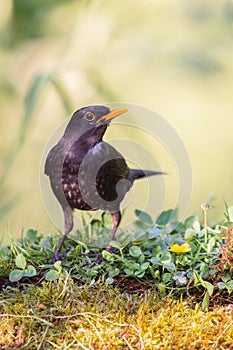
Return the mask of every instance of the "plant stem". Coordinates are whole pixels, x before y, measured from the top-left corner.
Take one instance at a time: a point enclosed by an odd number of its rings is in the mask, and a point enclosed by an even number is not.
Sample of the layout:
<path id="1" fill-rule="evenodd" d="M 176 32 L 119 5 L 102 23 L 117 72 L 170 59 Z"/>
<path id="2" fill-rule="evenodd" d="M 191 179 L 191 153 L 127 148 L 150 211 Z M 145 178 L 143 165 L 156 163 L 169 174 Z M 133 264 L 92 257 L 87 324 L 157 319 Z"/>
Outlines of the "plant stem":
<path id="1" fill-rule="evenodd" d="M 207 244 L 208 240 L 208 236 L 207 221 L 207 211 L 204 211 L 204 223 L 205 237 L 205 244 Z"/>

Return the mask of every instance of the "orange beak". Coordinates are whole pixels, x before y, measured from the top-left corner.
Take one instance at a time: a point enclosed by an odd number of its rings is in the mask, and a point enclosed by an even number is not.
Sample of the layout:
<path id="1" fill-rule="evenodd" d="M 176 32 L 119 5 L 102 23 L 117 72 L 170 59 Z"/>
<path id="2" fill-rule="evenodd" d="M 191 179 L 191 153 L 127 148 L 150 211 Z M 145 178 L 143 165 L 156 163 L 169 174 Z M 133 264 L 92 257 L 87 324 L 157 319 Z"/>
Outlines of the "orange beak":
<path id="1" fill-rule="evenodd" d="M 111 111 L 106 115 L 105 115 L 99 119 L 97 119 L 99 120 L 95 123 L 98 124 L 101 122 L 109 121 L 124 113 L 125 113 L 129 110 L 125 108 L 114 108 L 109 110 Z"/>

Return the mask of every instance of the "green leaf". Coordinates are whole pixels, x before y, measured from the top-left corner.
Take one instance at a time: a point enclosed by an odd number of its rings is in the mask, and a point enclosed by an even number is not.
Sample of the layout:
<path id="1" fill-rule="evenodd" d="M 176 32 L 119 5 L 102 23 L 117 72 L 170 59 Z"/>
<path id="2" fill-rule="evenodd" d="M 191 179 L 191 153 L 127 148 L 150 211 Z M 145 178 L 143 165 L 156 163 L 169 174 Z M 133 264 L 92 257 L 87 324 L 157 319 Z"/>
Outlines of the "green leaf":
<path id="1" fill-rule="evenodd" d="M 222 282 L 218 282 L 217 285 L 217 287 L 220 289 L 218 290 L 222 290 L 226 288 L 226 284 Z"/>
<path id="2" fill-rule="evenodd" d="M 134 272 L 132 272 L 134 271 L 128 268 L 124 268 L 124 273 L 125 271 L 126 275 L 130 276 L 133 275 Z"/>
<path id="3" fill-rule="evenodd" d="M 214 247 L 216 243 L 216 238 L 215 237 L 211 237 L 209 240 L 207 245 L 207 249 L 208 253 L 210 253 Z"/>
<path id="4" fill-rule="evenodd" d="M 109 271 L 109 277 L 113 278 L 114 277 L 118 275 L 119 275 L 120 271 L 120 269 L 118 268 L 113 268 L 113 269 Z"/>
<path id="5" fill-rule="evenodd" d="M 31 277 L 36 275 L 37 273 L 35 267 L 31 265 L 27 265 L 29 266 L 24 270 L 24 276 L 27 277 Z"/>
<path id="6" fill-rule="evenodd" d="M 111 262 L 115 261 L 114 260 L 114 258 L 113 254 L 112 254 L 106 250 L 104 250 L 103 252 L 102 250 L 102 255 L 105 260 Z"/>
<path id="7" fill-rule="evenodd" d="M 194 230 L 198 233 L 199 233 L 201 229 L 200 222 L 198 221 L 194 221 L 193 226 Z"/>
<path id="8" fill-rule="evenodd" d="M 25 111 L 26 109 L 25 115 L 23 121 L 23 127 L 25 127 L 28 123 L 29 122 L 32 115 L 33 110 L 40 94 L 42 89 L 44 85 L 48 80 L 49 79 L 45 76 L 43 75 L 40 75 L 36 76 L 34 80 L 33 80 L 25 98 Z"/>
<path id="9" fill-rule="evenodd" d="M 136 220 L 134 223 L 137 227 L 144 231 L 146 231 L 148 229 L 148 225 L 143 222 L 139 220 Z"/>
<path id="10" fill-rule="evenodd" d="M 12 282 L 15 282 L 20 280 L 24 275 L 24 272 L 25 271 L 16 269 L 12 271 L 9 276 L 9 280 Z"/>
<path id="11" fill-rule="evenodd" d="M 231 280 L 231 275 L 227 274 L 226 275 L 221 277 L 222 281 L 225 283 Z"/>
<path id="12" fill-rule="evenodd" d="M 27 128 L 33 116 L 35 107 L 37 103 L 45 84 L 48 80 L 48 77 L 41 75 L 39 75 L 35 77 L 35 78 L 32 82 L 30 87 L 25 98 L 25 113 L 21 124 L 19 136 L 19 145 L 21 146 L 23 143 L 26 134 Z"/>
<path id="13" fill-rule="evenodd" d="M 53 266 L 54 266 L 54 267 L 58 272 L 60 275 L 62 271 L 62 264 L 60 260 L 58 261 L 56 261 Z"/>
<path id="14" fill-rule="evenodd" d="M 165 268 L 169 270 L 175 270 L 176 269 L 176 265 L 172 262 L 168 263 L 166 263 L 162 266 Z"/>
<path id="15" fill-rule="evenodd" d="M 192 271 L 188 271 L 186 274 L 187 278 L 189 279 L 193 279 L 193 277 L 194 275 Z"/>
<path id="16" fill-rule="evenodd" d="M 191 228 L 192 228 L 195 221 L 199 221 L 198 217 L 195 215 L 191 215 L 193 216 L 190 216 L 186 219 L 184 223 L 186 228 L 186 229 Z"/>
<path id="17" fill-rule="evenodd" d="M 59 279 L 60 275 L 58 271 L 54 270 L 52 270 L 48 271 L 45 275 L 45 280 L 48 281 L 54 281 L 58 279 Z"/>
<path id="18" fill-rule="evenodd" d="M 96 277 L 94 276 L 98 275 L 98 271 L 94 269 L 90 269 L 89 271 L 88 269 L 87 275 L 91 277 Z"/>
<path id="19" fill-rule="evenodd" d="M 33 241 L 33 242 L 36 241 L 37 237 L 37 231 L 33 229 L 29 229 L 27 232 L 26 237 L 27 238 Z"/>
<path id="20" fill-rule="evenodd" d="M 136 270 L 140 270 L 141 266 L 139 263 L 136 262 L 132 264 L 132 269 Z"/>
<path id="21" fill-rule="evenodd" d="M 22 146 L 27 133 L 28 127 L 33 117 L 34 108 L 38 99 L 39 94 L 44 82 L 44 81 L 48 79 L 42 76 L 37 76 L 33 81 L 29 89 L 25 99 L 25 112 L 18 131 L 17 136 L 14 141 L 6 158 L 6 163 L 4 172 L 0 180 L 0 191 L 2 192 L 4 188 L 3 185 L 12 166 L 20 149 Z M 3 213 L 11 207 L 14 203 L 14 201 L 6 203 L 5 208 L 0 209 Z"/>
<path id="22" fill-rule="evenodd" d="M 23 271 L 26 267 L 26 260 L 24 256 L 22 255 L 24 254 L 18 254 L 16 257 L 15 262 L 17 267 L 23 269 Z"/>
<path id="23" fill-rule="evenodd" d="M 124 245 L 121 244 L 117 241 L 111 241 L 111 247 L 115 248 L 120 250 L 124 248 Z"/>
<path id="24" fill-rule="evenodd" d="M 137 278 L 141 278 L 145 275 L 145 271 L 143 270 L 141 271 L 137 271 L 135 272 L 135 276 L 139 277 Z"/>
<path id="25" fill-rule="evenodd" d="M 148 232 L 148 239 L 152 239 L 157 237 L 161 234 L 162 230 L 160 228 L 156 227 L 152 227 L 147 230 Z"/>
<path id="26" fill-rule="evenodd" d="M 143 211 L 136 209 L 135 211 L 135 215 L 144 223 L 149 225 L 153 225 L 153 221 L 150 215 L 147 213 Z"/>
<path id="27" fill-rule="evenodd" d="M 196 285 L 199 282 L 203 287 L 207 289 L 208 295 L 210 296 L 212 295 L 214 290 L 214 286 L 209 282 L 208 281 L 204 281 L 200 275 L 199 276 L 195 270 L 194 273 L 194 281 Z"/>
<path id="28" fill-rule="evenodd" d="M 231 280 L 227 282 L 226 285 L 227 289 L 229 290 L 233 290 L 233 280 Z"/>
<path id="29" fill-rule="evenodd" d="M 150 260 L 153 265 L 160 265 L 161 267 L 162 264 L 159 258 L 157 257 L 152 257 Z"/>
<path id="30" fill-rule="evenodd" d="M 165 264 L 169 264 L 171 261 L 171 256 L 170 252 L 165 252 L 167 253 L 164 253 L 162 257 L 161 256 L 160 260 L 163 265 Z"/>
<path id="31" fill-rule="evenodd" d="M 191 238 L 196 236 L 197 235 L 196 231 L 192 228 L 187 228 L 184 235 L 185 240 L 189 240 Z"/>
<path id="32" fill-rule="evenodd" d="M 165 283 L 170 282 L 172 279 L 172 274 L 170 273 L 164 273 L 162 277 L 162 281 Z"/>
<path id="33" fill-rule="evenodd" d="M 166 285 L 163 283 L 159 283 L 158 288 L 161 293 L 165 293 L 166 291 Z"/>
<path id="34" fill-rule="evenodd" d="M 141 264 L 141 268 L 142 270 L 146 270 L 149 266 L 149 262 L 145 262 Z"/>
<path id="35" fill-rule="evenodd" d="M 145 259 L 145 255 L 143 254 L 142 253 L 139 257 L 139 262 L 140 264 L 144 263 Z"/>
<path id="36" fill-rule="evenodd" d="M 209 296 L 210 296 L 212 295 L 214 290 L 214 286 L 210 283 L 206 281 L 202 280 L 201 284 L 207 289 Z"/>
<path id="37" fill-rule="evenodd" d="M 169 209 L 169 210 L 162 212 L 158 217 L 156 221 L 156 224 L 159 226 L 165 226 L 170 222 L 176 218 L 177 214 L 177 209 Z"/>
<path id="38" fill-rule="evenodd" d="M 130 246 L 129 253 L 130 255 L 134 257 L 139 257 L 142 253 L 141 248 L 137 246 L 132 246 L 131 248 Z"/>
<path id="39" fill-rule="evenodd" d="M 202 302 L 202 307 L 204 311 L 208 311 L 209 303 L 209 294 L 207 290 L 206 292 Z"/>

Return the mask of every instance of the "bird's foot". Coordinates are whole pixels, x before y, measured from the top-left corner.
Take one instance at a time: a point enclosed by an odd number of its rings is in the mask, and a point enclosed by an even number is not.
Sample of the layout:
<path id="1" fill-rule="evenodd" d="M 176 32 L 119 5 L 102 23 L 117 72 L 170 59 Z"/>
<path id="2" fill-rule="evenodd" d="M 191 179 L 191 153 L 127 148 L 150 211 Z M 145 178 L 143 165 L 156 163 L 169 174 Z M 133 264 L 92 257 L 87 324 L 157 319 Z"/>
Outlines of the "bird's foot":
<path id="1" fill-rule="evenodd" d="M 52 265 L 56 263 L 57 261 L 61 261 L 62 260 L 61 257 L 54 254 L 53 259 L 52 257 L 51 263 Z"/>
<path id="2" fill-rule="evenodd" d="M 85 256 L 86 256 L 90 258 L 94 258 L 97 260 L 95 261 L 94 262 L 95 265 L 100 264 L 103 260 L 103 258 L 102 253 L 83 253 L 80 255 Z"/>
<path id="3" fill-rule="evenodd" d="M 111 249 L 112 249 L 111 245 L 108 245 L 106 248 L 106 252 L 107 250 L 110 254 L 111 253 Z"/>
<path id="4" fill-rule="evenodd" d="M 106 248 L 106 251 L 112 254 L 113 252 L 113 254 L 117 254 L 119 251 L 119 249 L 111 247 L 109 244 Z"/>
<path id="5" fill-rule="evenodd" d="M 98 265 L 102 263 L 104 260 L 107 264 L 107 260 L 105 260 L 102 253 L 88 253 L 86 254 L 81 254 L 84 256 L 88 256 L 90 258 L 95 258 L 95 262 L 94 260 L 93 263 L 94 265 Z M 120 251 L 118 249 L 110 247 L 109 250 L 105 249 L 111 254 L 113 253 L 116 254 Z"/>
<path id="6" fill-rule="evenodd" d="M 62 261 L 65 256 L 66 256 L 67 252 L 65 252 L 62 254 L 59 253 L 61 252 L 56 250 L 54 254 L 52 261 L 51 259 L 51 264 L 53 264 L 57 262 L 58 261 Z"/>
<path id="7" fill-rule="evenodd" d="M 96 256 L 96 263 L 97 265 L 102 264 L 100 263 L 104 260 L 103 257 L 102 253 L 98 253 Z"/>

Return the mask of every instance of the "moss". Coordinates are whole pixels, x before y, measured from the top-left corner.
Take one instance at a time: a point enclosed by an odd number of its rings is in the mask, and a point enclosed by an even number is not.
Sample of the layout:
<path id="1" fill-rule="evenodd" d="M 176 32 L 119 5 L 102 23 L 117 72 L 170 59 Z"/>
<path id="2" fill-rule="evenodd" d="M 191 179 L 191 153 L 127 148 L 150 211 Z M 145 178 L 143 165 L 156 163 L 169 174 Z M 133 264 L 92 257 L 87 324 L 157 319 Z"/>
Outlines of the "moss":
<path id="1" fill-rule="evenodd" d="M 233 341 L 233 334 L 232 311 L 224 307 L 215 308 L 211 311 L 205 313 L 198 304 L 193 308 L 187 301 L 175 300 L 168 297 L 162 298 L 154 291 L 147 290 L 139 294 L 130 294 L 102 284 L 92 287 L 78 285 L 69 277 L 65 281 L 61 279 L 56 282 L 44 282 L 41 287 L 29 286 L 22 291 L 14 289 L 4 293 L 0 298 L 0 343 L 1 349 L 8 349 L 18 347 L 29 349 L 192 349 L 230 348 Z"/>

